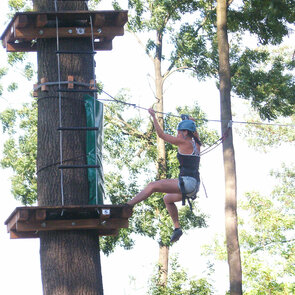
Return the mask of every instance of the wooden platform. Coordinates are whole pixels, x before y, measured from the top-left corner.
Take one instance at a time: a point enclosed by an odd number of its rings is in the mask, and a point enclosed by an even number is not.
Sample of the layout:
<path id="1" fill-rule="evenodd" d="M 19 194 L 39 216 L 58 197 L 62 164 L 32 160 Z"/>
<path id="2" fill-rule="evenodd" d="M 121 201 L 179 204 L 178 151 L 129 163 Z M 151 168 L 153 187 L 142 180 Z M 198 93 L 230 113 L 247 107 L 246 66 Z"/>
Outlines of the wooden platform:
<path id="1" fill-rule="evenodd" d="M 94 46 L 95 50 L 112 50 L 112 41 L 115 36 L 122 36 L 124 33 L 124 26 L 128 19 L 128 11 L 62 11 L 60 12 L 17 12 L 9 23 L 1 37 L 2 43 L 8 52 L 29 52 L 37 50 L 36 39 L 56 38 L 56 16 L 58 17 L 59 29 L 59 38 L 92 38 L 90 15 L 92 19 L 94 40 Z"/>
<path id="2" fill-rule="evenodd" d="M 44 231 L 73 230 L 82 230 L 97 229 L 99 236 L 108 235 L 116 235 L 120 228 L 128 228 L 128 219 L 132 214 L 132 208 L 121 205 L 88 205 L 86 206 L 54 206 L 17 207 L 5 222 L 7 226 L 7 230 L 10 234 L 10 238 L 14 239 L 19 238 L 35 238 L 39 237 L 39 232 Z"/>

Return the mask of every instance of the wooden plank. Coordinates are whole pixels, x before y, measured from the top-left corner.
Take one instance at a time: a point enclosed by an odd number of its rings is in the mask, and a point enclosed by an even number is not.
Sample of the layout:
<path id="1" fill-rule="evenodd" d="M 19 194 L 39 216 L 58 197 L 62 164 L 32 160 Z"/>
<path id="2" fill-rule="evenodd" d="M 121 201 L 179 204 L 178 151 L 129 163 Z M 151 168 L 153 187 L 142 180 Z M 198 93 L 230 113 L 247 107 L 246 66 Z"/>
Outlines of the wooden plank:
<path id="1" fill-rule="evenodd" d="M 24 232 L 20 233 L 13 231 L 11 231 L 10 234 L 10 239 L 17 239 L 22 238 L 20 239 L 27 238 L 38 238 L 39 236 L 37 232 Z"/>
<path id="2" fill-rule="evenodd" d="M 33 52 L 37 51 L 37 44 L 30 41 L 29 42 L 11 43 L 7 43 L 6 46 L 2 45 L 5 47 L 6 47 L 7 52 Z"/>
<path id="3" fill-rule="evenodd" d="M 39 14 L 41 15 L 37 15 L 36 21 L 36 25 L 38 28 L 43 27 L 48 23 L 48 20 L 47 15 L 43 14 Z"/>
<path id="4" fill-rule="evenodd" d="M 49 91 L 49 89 L 48 85 L 42 85 L 41 87 L 41 91 L 45 92 Z M 42 84 L 48 82 L 48 79 L 46 77 L 42 77 L 40 81 L 41 83 Z"/>
<path id="5" fill-rule="evenodd" d="M 38 221 L 42 221 L 46 219 L 46 210 L 42 209 L 40 210 L 36 210 L 35 213 L 35 220 Z"/>
<path id="6" fill-rule="evenodd" d="M 16 229 L 16 225 L 18 221 L 27 221 L 29 217 L 28 211 L 26 210 L 20 210 L 18 211 L 14 211 L 14 214 L 7 224 L 7 232 L 9 232 Z"/>
<path id="7" fill-rule="evenodd" d="M 113 50 L 112 49 L 112 40 L 105 40 L 101 42 L 94 42 L 94 50 L 99 51 Z"/>
<path id="8" fill-rule="evenodd" d="M 24 232 L 18 233 L 20 232 L 11 231 L 10 234 L 10 239 L 20 239 L 35 238 L 39 238 L 39 233 L 37 232 Z M 98 235 L 101 236 L 113 236 L 118 235 L 119 231 L 119 229 L 110 229 L 104 230 L 106 229 L 101 229 L 99 230 L 98 231 Z"/>
<path id="9" fill-rule="evenodd" d="M 30 38 L 31 40 L 36 39 L 52 38 L 56 38 L 56 28 L 45 28 L 37 29 L 39 28 L 29 27 L 31 28 L 25 27 L 27 28 L 21 28 L 15 29 L 14 36 L 15 40 L 27 39 Z M 68 27 L 60 27 L 59 30 L 59 38 L 92 38 L 91 28 L 87 27 L 86 28 Z M 93 33 L 94 37 L 104 37 L 111 38 L 115 36 L 120 36 L 124 35 L 124 29 L 121 27 L 104 27 L 102 28 L 95 28 Z"/>
<path id="10" fill-rule="evenodd" d="M 89 219 L 67 220 L 47 220 L 40 222 L 16 222 L 16 232 L 22 232 L 43 231 L 64 230 L 87 229 L 105 229 L 128 228 L 128 220 L 121 218 L 112 218 L 103 220 L 95 219 Z"/>
<path id="11" fill-rule="evenodd" d="M 132 216 L 133 211 L 133 207 L 129 206 L 125 206 L 127 207 L 123 207 L 121 217 L 124 218 L 128 218 Z"/>
<path id="12" fill-rule="evenodd" d="M 14 31 L 14 29 L 12 25 L 11 27 L 9 27 L 6 31 L 4 36 L 2 36 L 2 43 L 4 48 L 6 48 L 7 44 L 9 41 L 9 40 L 13 39 Z"/>
<path id="13" fill-rule="evenodd" d="M 117 17 L 116 21 L 116 25 L 119 26 L 123 26 L 127 23 L 128 19 L 128 14 L 124 12 L 120 12 Z"/>
<path id="14" fill-rule="evenodd" d="M 74 87 L 74 82 L 73 84 L 74 78 L 74 76 L 73 75 L 69 75 L 67 81 L 68 79 L 69 84 L 68 82 L 68 89 L 73 89 Z"/>
<path id="15" fill-rule="evenodd" d="M 29 210 L 28 212 L 27 207 L 24 208 L 23 207 L 21 211 L 20 209 L 17 213 L 18 217 L 17 221 L 27 221 L 29 218 Z"/>
<path id="16" fill-rule="evenodd" d="M 101 14 L 95 14 L 93 24 L 94 27 L 102 27 L 104 25 L 105 21 L 105 15 Z"/>
<path id="17" fill-rule="evenodd" d="M 27 26 L 28 24 L 28 19 L 27 15 L 18 15 L 15 20 L 14 23 L 14 29 L 19 28 L 23 28 Z"/>
<path id="18" fill-rule="evenodd" d="M 98 235 L 101 236 L 113 236 L 118 235 L 119 231 L 118 229 L 111 229 L 105 230 L 101 229 L 98 231 Z"/>

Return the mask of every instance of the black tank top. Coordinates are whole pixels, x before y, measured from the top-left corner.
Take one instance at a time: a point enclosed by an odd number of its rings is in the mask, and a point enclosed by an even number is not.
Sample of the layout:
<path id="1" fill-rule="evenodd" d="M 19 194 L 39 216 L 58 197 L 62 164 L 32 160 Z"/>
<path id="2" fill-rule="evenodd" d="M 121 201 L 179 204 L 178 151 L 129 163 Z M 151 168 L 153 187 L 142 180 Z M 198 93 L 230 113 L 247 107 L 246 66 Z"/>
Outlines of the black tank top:
<path id="1" fill-rule="evenodd" d="M 200 158 L 200 154 L 198 150 L 194 141 L 192 141 L 193 147 L 193 153 L 191 154 L 182 154 L 178 152 L 177 154 L 177 158 L 179 162 L 180 166 L 179 167 L 180 171 L 179 176 L 189 176 L 194 178 L 199 181 L 200 181 L 199 168 Z"/>

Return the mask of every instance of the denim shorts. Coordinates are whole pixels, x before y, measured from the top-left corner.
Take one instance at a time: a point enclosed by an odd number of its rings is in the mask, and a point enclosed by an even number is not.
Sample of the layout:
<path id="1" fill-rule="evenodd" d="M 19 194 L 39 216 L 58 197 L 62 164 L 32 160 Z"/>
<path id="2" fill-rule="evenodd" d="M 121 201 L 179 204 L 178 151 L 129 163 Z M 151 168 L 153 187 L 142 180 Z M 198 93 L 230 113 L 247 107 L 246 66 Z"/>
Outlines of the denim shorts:
<path id="1" fill-rule="evenodd" d="M 182 177 L 184 184 L 185 193 L 187 194 L 187 197 L 192 197 L 196 195 L 196 194 L 199 190 L 200 182 L 195 179 L 195 178 L 188 176 L 182 176 Z M 178 186 L 181 191 L 180 185 L 179 181 L 178 183 Z"/>

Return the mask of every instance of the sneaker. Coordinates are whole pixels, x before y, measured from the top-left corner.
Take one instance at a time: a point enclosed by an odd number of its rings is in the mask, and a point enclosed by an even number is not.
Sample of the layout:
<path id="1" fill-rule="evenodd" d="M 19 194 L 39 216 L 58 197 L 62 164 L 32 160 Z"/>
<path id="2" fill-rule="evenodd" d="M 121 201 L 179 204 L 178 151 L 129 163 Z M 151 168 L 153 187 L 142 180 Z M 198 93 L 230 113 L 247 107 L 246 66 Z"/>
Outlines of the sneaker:
<path id="1" fill-rule="evenodd" d="M 173 234 L 172 234 L 170 242 L 173 243 L 179 240 L 179 239 L 182 235 L 183 233 L 181 229 L 182 228 L 176 228 L 175 230 L 174 228 Z"/>

